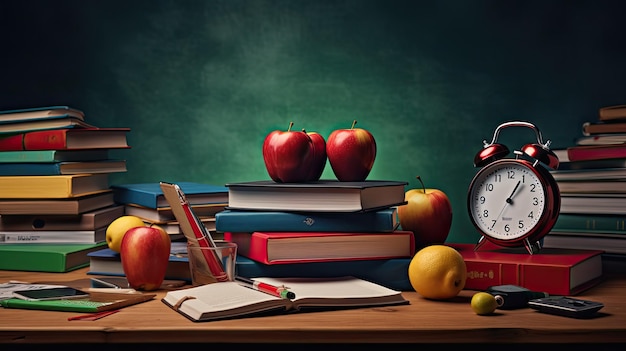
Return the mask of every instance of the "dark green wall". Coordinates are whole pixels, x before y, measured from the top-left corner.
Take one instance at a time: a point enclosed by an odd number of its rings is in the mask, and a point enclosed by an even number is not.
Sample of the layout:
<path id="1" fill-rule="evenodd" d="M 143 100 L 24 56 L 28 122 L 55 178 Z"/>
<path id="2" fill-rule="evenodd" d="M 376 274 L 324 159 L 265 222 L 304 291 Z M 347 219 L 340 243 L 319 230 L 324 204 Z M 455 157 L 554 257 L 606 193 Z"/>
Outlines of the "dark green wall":
<path id="1" fill-rule="evenodd" d="M 186 180 L 222 184 L 235 181 L 268 179 L 260 152 L 263 139 L 270 130 L 286 128 L 291 120 L 298 127 L 328 135 L 333 129 L 349 127 L 353 119 L 375 135 L 379 154 L 369 179 L 405 180 L 417 188 L 416 175 L 421 175 L 427 186 L 445 190 L 453 204 L 454 218 L 450 241 L 473 242 L 478 238 L 469 221 L 465 205 L 467 188 L 474 173 L 473 158 L 500 123 L 516 119 L 534 122 L 555 147 L 567 146 L 579 135 L 582 122 L 595 119 L 599 106 L 626 103 L 626 52 L 623 1 L 400 1 L 396 0 L 186 1 L 33 1 L 0 2 L 0 34 L 2 38 L 0 109 L 64 104 L 83 109 L 89 122 L 102 127 L 131 127 L 130 149 L 113 154 L 127 159 L 129 172 L 112 176 L 112 183 Z M 503 131 L 500 140 L 512 149 L 536 140 L 531 130 L 520 128 Z M 323 177 L 334 177 L 328 164 Z"/>

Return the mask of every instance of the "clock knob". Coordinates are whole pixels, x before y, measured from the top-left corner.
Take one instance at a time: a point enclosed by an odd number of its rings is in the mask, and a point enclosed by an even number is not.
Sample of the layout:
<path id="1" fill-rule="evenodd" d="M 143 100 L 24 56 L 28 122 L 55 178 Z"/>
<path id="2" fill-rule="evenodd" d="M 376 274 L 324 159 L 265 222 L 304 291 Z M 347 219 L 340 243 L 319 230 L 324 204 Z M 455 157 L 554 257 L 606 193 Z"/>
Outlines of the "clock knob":
<path id="1" fill-rule="evenodd" d="M 538 144 L 525 144 L 521 149 L 522 152 L 532 158 L 542 163 L 552 169 L 557 169 L 559 165 L 559 160 L 555 153 L 551 150 Z"/>
<path id="2" fill-rule="evenodd" d="M 474 159 L 474 167 L 482 167 L 487 164 L 502 158 L 509 154 L 509 149 L 505 145 L 496 143 L 494 144 L 485 145 L 485 146 L 481 151 L 477 153 Z"/>

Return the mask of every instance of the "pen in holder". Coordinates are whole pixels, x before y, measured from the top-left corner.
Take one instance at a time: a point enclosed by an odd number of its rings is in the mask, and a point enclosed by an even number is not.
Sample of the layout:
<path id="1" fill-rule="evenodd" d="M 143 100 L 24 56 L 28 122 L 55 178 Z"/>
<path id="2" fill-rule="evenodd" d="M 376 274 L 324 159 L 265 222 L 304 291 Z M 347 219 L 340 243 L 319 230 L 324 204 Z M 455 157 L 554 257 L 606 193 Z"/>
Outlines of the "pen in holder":
<path id="1" fill-rule="evenodd" d="M 226 281 L 233 281 L 235 278 L 235 268 L 237 253 L 237 244 L 232 242 L 217 240 L 214 247 L 201 247 L 189 241 L 187 247 L 192 284 L 194 286 L 214 283 Z M 206 262 L 206 256 L 214 258 L 218 261 L 223 268 L 222 272 L 214 272 Z"/>

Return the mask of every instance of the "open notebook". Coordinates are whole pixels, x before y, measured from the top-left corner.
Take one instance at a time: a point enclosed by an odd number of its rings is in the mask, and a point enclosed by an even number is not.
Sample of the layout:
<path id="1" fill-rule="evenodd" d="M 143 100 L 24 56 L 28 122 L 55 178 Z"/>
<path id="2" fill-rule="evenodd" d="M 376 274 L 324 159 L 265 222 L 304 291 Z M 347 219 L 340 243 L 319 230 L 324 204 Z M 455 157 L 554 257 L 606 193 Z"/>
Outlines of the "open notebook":
<path id="1" fill-rule="evenodd" d="M 237 282 L 222 282 L 203 285 L 195 287 L 167 292 L 161 301 L 191 320 L 197 322 L 231 318 L 250 317 L 261 314 L 295 312 L 306 309 L 338 309 L 409 304 L 404 298 L 400 292 L 354 277 L 322 278 L 270 278 L 265 277 L 253 279 L 276 286 L 283 286 L 295 293 L 296 298 L 292 300 L 284 299 L 256 290 L 247 287 Z"/>

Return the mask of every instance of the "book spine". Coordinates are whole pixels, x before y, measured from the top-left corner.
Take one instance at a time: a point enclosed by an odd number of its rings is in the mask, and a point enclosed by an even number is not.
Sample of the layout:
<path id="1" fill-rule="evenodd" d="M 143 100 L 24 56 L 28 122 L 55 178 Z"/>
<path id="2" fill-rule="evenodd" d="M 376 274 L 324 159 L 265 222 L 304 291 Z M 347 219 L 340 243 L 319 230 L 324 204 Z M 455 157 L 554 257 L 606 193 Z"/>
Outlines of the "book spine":
<path id="1" fill-rule="evenodd" d="M 5 137 L 0 138 L 0 151 L 19 151 L 24 150 L 23 142 L 23 138 L 24 134 L 19 134 L 15 135 L 12 135 Z"/>
<path id="2" fill-rule="evenodd" d="M 66 139 L 66 129 L 59 129 L 57 130 L 48 130 L 23 133 L 0 139 L 0 151 L 44 150 L 59 150 L 67 148 Z"/>
<path id="3" fill-rule="evenodd" d="M 215 226 L 217 231 L 224 232 L 282 231 L 305 232 L 391 232 L 397 228 L 396 212 L 394 208 L 374 212 L 352 213 L 337 214 L 333 213 L 313 213 L 307 214 L 292 212 L 266 212 L 244 211 L 223 211 L 215 214 Z"/>
<path id="4" fill-rule="evenodd" d="M 267 250 L 268 238 L 265 236 L 252 236 L 251 233 L 224 232 L 224 240 L 238 243 L 238 255 L 243 256 L 255 261 L 265 264 L 270 264 L 267 255 Z"/>
<path id="5" fill-rule="evenodd" d="M 546 266 L 540 267 L 534 267 L 530 265 L 508 263 L 486 262 L 479 262 L 466 259 L 467 275 L 466 281 L 464 289 L 475 290 L 485 290 L 491 286 L 508 284 L 522 286 L 528 289 L 539 292 L 546 292 L 552 295 L 570 295 L 572 292 L 570 288 L 570 268 L 563 266 L 552 266 L 549 270 Z"/>
<path id="6" fill-rule="evenodd" d="M 626 216 L 596 215 L 598 216 L 588 215 L 580 215 L 561 213 L 551 231 L 568 232 L 578 232 L 601 233 L 626 234 Z"/>
<path id="7" fill-rule="evenodd" d="M 60 164 L 56 163 L 0 163 L 0 176 L 28 176 L 57 175 L 61 175 L 61 171 Z"/>
<path id="8" fill-rule="evenodd" d="M 567 149 L 569 161 L 580 161 L 589 160 L 606 159 L 621 158 L 626 157 L 626 147 L 621 145 L 617 146 L 597 147 L 591 148 L 583 146 L 579 147 L 571 147 Z"/>
<path id="9" fill-rule="evenodd" d="M 101 242 L 105 240 L 105 228 L 102 228 L 96 231 L 24 231 L 16 232 L 6 231 L 0 232 L 0 244 L 56 244 L 93 244 Z"/>
<path id="10" fill-rule="evenodd" d="M 154 209 L 158 207 L 157 195 L 151 193 L 135 191 L 127 189 L 113 188 L 114 195 L 114 199 L 116 203 L 125 204 L 134 204 Z"/>

